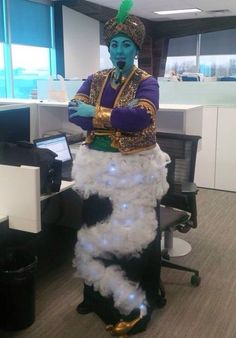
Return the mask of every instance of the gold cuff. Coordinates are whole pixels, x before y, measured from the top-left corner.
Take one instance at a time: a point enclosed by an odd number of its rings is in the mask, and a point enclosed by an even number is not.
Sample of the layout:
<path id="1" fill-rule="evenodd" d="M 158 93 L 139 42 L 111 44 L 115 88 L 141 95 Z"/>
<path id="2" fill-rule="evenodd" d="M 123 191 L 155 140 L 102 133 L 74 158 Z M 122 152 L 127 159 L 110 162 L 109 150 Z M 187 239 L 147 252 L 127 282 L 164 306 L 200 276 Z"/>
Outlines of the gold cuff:
<path id="1" fill-rule="evenodd" d="M 85 95 L 86 94 L 77 93 L 74 98 L 76 100 L 82 101 L 83 102 L 87 104 L 89 104 L 89 96 Z"/>
<path id="2" fill-rule="evenodd" d="M 147 113 L 151 115 L 152 119 L 155 120 L 156 112 L 157 110 L 155 106 L 151 101 L 143 99 L 140 99 L 137 104 L 136 106 L 140 107 L 141 108 L 146 109 Z"/>
<path id="3" fill-rule="evenodd" d="M 110 122 L 111 113 L 112 109 L 104 107 L 98 106 L 96 108 L 96 113 L 93 119 L 93 124 L 94 128 L 104 129 L 105 128 L 110 128 L 111 126 L 111 120 Z"/>

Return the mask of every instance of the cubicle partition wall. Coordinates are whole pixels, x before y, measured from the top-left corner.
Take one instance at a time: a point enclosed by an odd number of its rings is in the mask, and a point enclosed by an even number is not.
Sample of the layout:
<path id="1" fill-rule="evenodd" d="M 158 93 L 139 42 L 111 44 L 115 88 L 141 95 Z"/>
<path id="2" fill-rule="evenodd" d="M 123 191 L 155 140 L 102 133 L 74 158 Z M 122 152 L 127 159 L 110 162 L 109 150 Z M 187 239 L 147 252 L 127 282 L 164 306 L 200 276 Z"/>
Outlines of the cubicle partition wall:
<path id="1" fill-rule="evenodd" d="M 236 82 L 221 82 L 217 81 L 207 82 L 169 82 L 159 78 L 160 90 L 160 98 L 161 106 L 166 104 L 183 105 L 194 105 L 198 104 L 203 106 L 202 114 L 196 120 L 190 119 L 193 130 L 189 133 L 193 135 L 196 128 L 195 123 L 199 124 L 200 120 L 202 127 L 201 134 L 202 138 L 199 144 L 195 175 L 195 181 L 199 187 L 209 188 L 236 192 L 236 177 L 235 173 L 236 161 L 236 155 L 235 151 L 236 137 L 235 129 L 236 121 Z M 171 126 L 174 122 L 168 118 L 168 125 Z"/>
<path id="2" fill-rule="evenodd" d="M 236 82 L 218 81 L 210 81 L 186 82 L 182 81 L 178 82 L 174 81 L 169 81 L 165 78 L 159 78 L 160 94 L 160 103 L 164 104 L 205 105 L 232 105 L 236 106 Z"/>

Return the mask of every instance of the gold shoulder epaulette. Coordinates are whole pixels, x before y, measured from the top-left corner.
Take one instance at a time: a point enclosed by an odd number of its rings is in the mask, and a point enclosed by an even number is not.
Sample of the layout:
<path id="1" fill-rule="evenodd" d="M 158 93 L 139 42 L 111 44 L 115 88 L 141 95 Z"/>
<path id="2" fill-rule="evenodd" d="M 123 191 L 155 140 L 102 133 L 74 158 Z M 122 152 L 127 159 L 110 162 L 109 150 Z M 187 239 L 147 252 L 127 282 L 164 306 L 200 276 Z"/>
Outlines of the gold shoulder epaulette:
<path id="1" fill-rule="evenodd" d="M 142 81 L 152 76 L 152 75 L 143 70 L 139 68 L 137 68 L 136 71 L 139 75 L 141 77 L 141 81 Z"/>

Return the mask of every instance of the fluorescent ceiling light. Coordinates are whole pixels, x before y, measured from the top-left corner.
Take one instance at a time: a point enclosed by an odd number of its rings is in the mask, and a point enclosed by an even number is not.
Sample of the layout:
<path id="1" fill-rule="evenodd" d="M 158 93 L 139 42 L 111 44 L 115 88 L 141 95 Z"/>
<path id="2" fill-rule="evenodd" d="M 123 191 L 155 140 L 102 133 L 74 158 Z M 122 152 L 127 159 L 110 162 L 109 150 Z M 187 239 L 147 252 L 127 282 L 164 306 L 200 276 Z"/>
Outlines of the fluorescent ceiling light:
<path id="1" fill-rule="evenodd" d="M 192 13 L 201 12 L 201 10 L 196 8 L 192 8 L 192 9 L 174 10 L 164 11 L 155 11 L 154 13 L 161 15 L 166 15 L 177 14 Z"/>

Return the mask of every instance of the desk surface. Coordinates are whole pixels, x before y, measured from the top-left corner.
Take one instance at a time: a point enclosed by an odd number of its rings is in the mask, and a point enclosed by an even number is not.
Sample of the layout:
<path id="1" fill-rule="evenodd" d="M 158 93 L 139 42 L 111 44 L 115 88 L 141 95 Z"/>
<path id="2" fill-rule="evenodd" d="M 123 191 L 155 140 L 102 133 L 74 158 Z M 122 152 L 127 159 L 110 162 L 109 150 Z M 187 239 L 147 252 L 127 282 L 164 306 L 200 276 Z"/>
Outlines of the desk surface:
<path id="1" fill-rule="evenodd" d="M 5 215 L 0 214 L 0 223 L 7 220 L 8 218 L 8 216 L 3 216 Z"/>
<path id="2" fill-rule="evenodd" d="M 57 194 L 62 192 L 73 187 L 74 183 L 74 181 L 62 181 L 61 184 L 60 191 L 58 192 L 53 193 L 49 195 L 41 195 L 40 197 L 40 201 L 42 201 L 46 199 L 50 198 Z"/>
<path id="3" fill-rule="evenodd" d="M 167 110 L 170 111 L 184 111 L 193 109 L 201 107 L 201 105 L 197 105 L 183 104 L 161 104 L 160 103 L 159 110 L 163 111 Z"/>
<path id="4" fill-rule="evenodd" d="M 44 100 L 23 99 L 22 99 L 0 99 L 0 105 L 3 104 L 36 104 L 43 107 L 43 106 L 48 107 L 67 107 L 68 103 L 69 102 L 56 102 Z M 200 105 L 184 104 L 164 104 L 160 103 L 159 109 L 162 110 L 179 110 L 183 111 L 184 110 L 193 109 L 197 107 L 200 107 Z"/>

